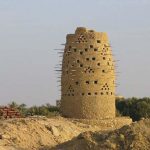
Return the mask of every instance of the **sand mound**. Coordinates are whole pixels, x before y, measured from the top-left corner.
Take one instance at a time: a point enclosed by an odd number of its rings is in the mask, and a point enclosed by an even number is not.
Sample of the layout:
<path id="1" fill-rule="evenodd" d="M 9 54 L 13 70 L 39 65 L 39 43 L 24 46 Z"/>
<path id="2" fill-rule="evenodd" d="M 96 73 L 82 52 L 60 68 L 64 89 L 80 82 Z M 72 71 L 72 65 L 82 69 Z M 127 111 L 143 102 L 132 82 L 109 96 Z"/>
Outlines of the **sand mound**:
<path id="1" fill-rule="evenodd" d="M 45 146 L 49 146 L 51 147 L 63 142 L 68 141 L 82 132 L 82 128 L 81 128 L 67 120 L 62 118 L 46 119 L 48 118 L 29 118 L 25 119 L 15 119 L 11 120 L 3 121 L 0 122 L 0 150 L 4 149 L 9 150 L 13 150 L 13 148 L 19 150 L 24 149 L 28 150 L 33 149 L 37 150 L 39 148 Z"/>
<path id="2" fill-rule="evenodd" d="M 112 131 L 98 132 L 90 132 L 92 131 L 82 133 L 77 137 L 70 141 L 60 145 L 55 148 L 51 149 L 52 150 L 60 149 L 63 150 L 108 150 L 150 150 L 150 120 L 146 119 L 148 120 L 142 120 L 136 123 L 133 123 L 130 125 L 123 126 L 122 128 Z"/>
<path id="3" fill-rule="evenodd" d="M 93 146 L 95 146 L 90 149 L 93 149 L 97 144 L 101 144 L 101 140 L 97 141 L 106 134 L 110 135 L 112 134 L 113 136 L 113 132 L 101 134 L 101 133 L 94 131 L 103 131 L 114 130 L 118 128 L 124 124 L 129 124 L 131 123 L 131 119 L 127 118 L 117 118 L 112 120 L 110 119 L 102 120 L 96 121 L 98 120 L 84 120 L 68 119 L 60 117 L 50 118 L 50 119 L 43 117 L 31 117 L 33 118 L 16 119 L 12 119 L 8 120 L 0 121 L 0 150 L 43 150 L 50 149 L 55 146 L 57 150 L 57 145 L 61 145 L 64 149 L 73 149 L 72 146 L 73 148 L 77 144 L 82 149 L 86 148 L 88 145 Z M 102 144 L 106 142 L 104 138 Z M 68 144 L 70 145 L 71 143 L 71 147 L 68 147 Z M 69 143 L 66 143 L 62 145 L 61 144 L 65 142 Z M 73 140 L 69 142 L 68 141 L 70 140 Z M 95 142 L 96 145 L 94 145 Z M 116 137 L 117 139 L 117 134 Z"/>

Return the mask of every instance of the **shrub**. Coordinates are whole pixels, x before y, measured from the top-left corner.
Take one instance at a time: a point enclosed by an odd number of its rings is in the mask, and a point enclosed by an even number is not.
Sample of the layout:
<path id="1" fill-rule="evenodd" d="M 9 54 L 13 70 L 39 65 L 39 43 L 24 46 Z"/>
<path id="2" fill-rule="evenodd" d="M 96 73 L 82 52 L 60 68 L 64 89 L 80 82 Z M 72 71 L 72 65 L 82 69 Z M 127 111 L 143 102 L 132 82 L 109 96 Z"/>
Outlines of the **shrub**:
<path id="1" fill-rule="evenodd" d="M 121 100 L 116 100 L 116 106 L 117 112 L 118 110 L 120 114 L 124 116 L 129 116 L 134 120 L 132 121 L 137 121 L 141 119 L 142 118 L 150 118 L 150 98 L 144 97 L 146 98 L 141 98 L 139 99 L 134 97 L 132 98 L 125 99 L 120 101 Z"/>

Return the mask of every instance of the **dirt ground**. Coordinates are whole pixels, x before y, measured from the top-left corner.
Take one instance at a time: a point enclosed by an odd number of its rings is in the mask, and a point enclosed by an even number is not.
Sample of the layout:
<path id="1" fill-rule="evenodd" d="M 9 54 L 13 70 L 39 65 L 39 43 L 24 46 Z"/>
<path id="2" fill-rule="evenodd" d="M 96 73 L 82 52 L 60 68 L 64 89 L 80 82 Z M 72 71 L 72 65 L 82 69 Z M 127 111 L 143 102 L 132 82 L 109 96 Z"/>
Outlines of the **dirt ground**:
<path id="1" fill-rule="evenodd" d="M 129 150 L 131 149 L 136 150 L 140 150 L 142 147 L 142 150 L 150 150 L 150 120 L 142 120 L 137 123 L 133 123 L 130 125 L 126 125 L 119 129 L 112 128 L 111 130 L 101 126 L 96 125 L 92 125 L 74 120 L 72 120 L 60 117 L 51 118 L 39 117 L 33 117 L 31 118 L 17 119 L 13 119 L 2 121 L 0 121 L 0 150 L 100 150 L 115 150 L 113 149 L 120 150 Z"/>
<path id="2" fill-rule="evenodd" d="M 93 132 L 90 131 L 82 133 L 78 136 L 70 141 L 67 142 L 55 147 L 55 148 L 49 150 L 94 150 L 150 150 L 150 120 L 141 120 L 141 121 L 134 123 L 133 123 L 130 125 L 126 125 L 119 129 L 111 131 L 105 131 L 101 132 L 97 131 Z"/>

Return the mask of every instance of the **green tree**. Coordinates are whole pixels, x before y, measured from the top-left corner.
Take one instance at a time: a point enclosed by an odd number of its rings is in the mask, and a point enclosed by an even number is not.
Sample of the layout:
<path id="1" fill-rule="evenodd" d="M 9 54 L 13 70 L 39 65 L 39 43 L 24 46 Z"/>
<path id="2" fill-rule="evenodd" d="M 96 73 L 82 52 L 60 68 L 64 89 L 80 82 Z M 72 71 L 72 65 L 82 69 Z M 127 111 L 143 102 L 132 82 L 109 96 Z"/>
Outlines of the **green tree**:
<path id="1" fill-rule="evenodd" d="M 134 120 L 132 121 L 137 121 L 144 117 L 145 118 L 150 118 L 150 98 L 145 97 L 145 98 L 140 99 L 133 97 L 134 98 L 129 98 L 122 101 L 116 101 L 116 105 L 117 111 L 119 111 L 120 114 L 124 116 L 129 116 Z"/>
<path id="2" fill-rule="evenodd" d="M 13 101 L 9 104 L 8 105 L 9 107 L 14 108 L 18 108 L 18 104 L 14 101 Z"/>

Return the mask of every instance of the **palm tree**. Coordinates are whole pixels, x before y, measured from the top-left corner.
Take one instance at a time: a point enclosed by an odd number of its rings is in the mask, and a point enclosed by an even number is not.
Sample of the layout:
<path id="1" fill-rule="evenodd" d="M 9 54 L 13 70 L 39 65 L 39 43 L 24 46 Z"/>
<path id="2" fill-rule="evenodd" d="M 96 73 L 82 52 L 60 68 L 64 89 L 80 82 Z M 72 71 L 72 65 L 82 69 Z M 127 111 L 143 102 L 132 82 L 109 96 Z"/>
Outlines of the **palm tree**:
<path id="1" fill-rule="evenodd" d="M 13 101 L 9 104 L 7 105 L 11 108 L 18 108 L 18 104 L 14 101 Z"/>

